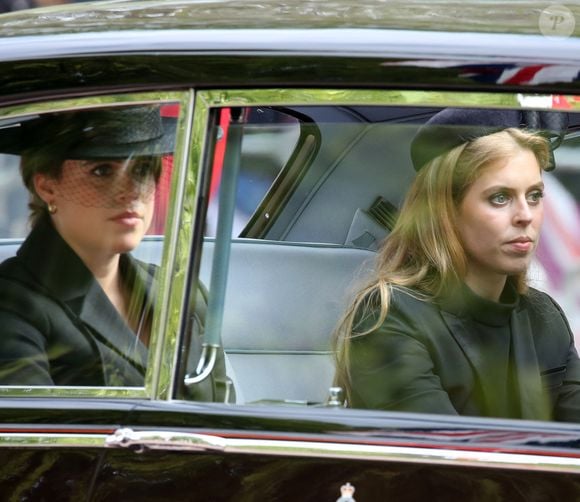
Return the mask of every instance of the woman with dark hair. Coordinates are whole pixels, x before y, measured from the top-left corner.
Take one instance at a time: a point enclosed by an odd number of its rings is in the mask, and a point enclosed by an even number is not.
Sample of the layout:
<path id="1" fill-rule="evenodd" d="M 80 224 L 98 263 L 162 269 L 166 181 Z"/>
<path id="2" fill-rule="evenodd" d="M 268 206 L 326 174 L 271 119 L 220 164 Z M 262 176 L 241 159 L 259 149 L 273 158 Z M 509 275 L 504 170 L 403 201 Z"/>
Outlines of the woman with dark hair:
<path id="1" fill-rule="evenodd" d="M 337 384 L 345 389 L 351 407 L 432 413 L 573 421 L 580 421 L 580 364 L 565 315 L 549 296 L 527 286 L 526 275 L 539 238 L 543 212 L 542 200 L 544 193 L 542 172 L 551 162 L 550 146 L 543 135 L 520 129 L 513 112 L 448 109 L 434 116 L 419 132 L 412 145 L 412 156 L 418 173 L 402 207 L 398 221 L 378 255 L 375 277 L 357 295 L 337 329 Z"/>
<path id="2" fill-rule="evenodd" d="M 21 123 L 19 128 L 5 132 L 4 149 L 20 154 L 23 180 L 30 193 L 31 232 L 15 256 L 0 264 L 0 385 L 143 386 L 151 329 L 153 306 L 156 296 L 156 267 L 136 260 L 130 254 L 140 243 L 152 220 L 156 187 L 161 171 L 161 156 L 173 151 L 175 120 L 162 118 L 158 106 L 133 106 L 47 115 Z M 216 382 L 208 380 L 199 388 L 206 386 L 202 399 L 220 399 Z M 198 333 L 203 322 L 204 297 L 201 291 L 196 311 Z M 217 367 L 224 375 L 223 354 Z"/>

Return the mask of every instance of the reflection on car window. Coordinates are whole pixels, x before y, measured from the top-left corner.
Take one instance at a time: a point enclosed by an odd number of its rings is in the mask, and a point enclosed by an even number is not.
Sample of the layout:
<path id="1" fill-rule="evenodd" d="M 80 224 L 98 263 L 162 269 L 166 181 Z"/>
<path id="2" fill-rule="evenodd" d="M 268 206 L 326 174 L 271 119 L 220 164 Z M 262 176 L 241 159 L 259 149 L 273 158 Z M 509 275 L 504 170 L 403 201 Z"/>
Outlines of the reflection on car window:
<path id="1" fill-rule="evenodd" d="M 294 151 L 294 164 L 306 129 L 316 130 L 317 145 L 303 160 L 299 173 L 290 184 L 273 183 L 262 200 L 276 201 L 276 208 L 257 205 L 250 220 L 269 219 L 251 239 L 219 235 L 203 242 L 200 276 L 209 290 L 210 305 L 216 266 L 225 274 L 220 331 L 238 403 L 324 404 L 332 385 L 343 387 L 350 407 L 453 414 L 576 421 L 580 416 L 576 385 L 580 378 L 580 364 L 571 344 L 578 327 L 572 313 L 578 289 L 567 266 L 575 262 L 573 241 L 563 248 L 558 244 L 572 236 L 578 209 L 573 190 L 558 180 L 567 172 L 562 158 L 572 146 L 580 121 L 574 112 L 547 117 L 536 111 L 379 106 L 286 107 L 283 112 L 300 117 L 300 136 Z M 226 262 L 220 255 L 224 238 L 229 242 Z M 236 207 L 243 205 L 244 190 L 237 191 Z M 246 108 L 245 118 L 258 109 Z"/>
<path id="2" fill-rule="evenodd" d="M 27 231 L 28 210 L 27 205 L 28 196 L 25 188 L 22 183 L 19 171 L 19 157 L 14 155 L 6 155 L 0 154 L 0 174 L 1 178 L 0 185 L 0 200 L 2 205 L 2 209 L 0 213 L 0 239 L 22 238 L 26 235 Z"/>
<path id="3" fill-rule="evenodd" d="M 296 147 L 300 134 L 300 121 L 295 117 L 282 111 L 270 108 L 247 108 L 243 128 L 243 138 L 240 155 L 240 172 L 237 183 L 236 206 L 235 218 L 233 224 L 233 235 L 238 237 L 262 201 L 280 172 L 287 164 Z M 225 152 L 228 144 L 230 111 L 225 109 L 221 112 L 219 130 L 216 143 L 206 230 L 207 236 L 215 236 L 215 228 L 219 203 L 218 187 L 223 166 Z"/>
<path id="4" fill-rule="evenodd" d="M 171 175 L 178 106 L 138 105 L 29 115 L 0 124 L 0 189 L 12 221 L 2 223 L 2 262 L 0 266 L 0 381 L 0 385 L 143 386 L 156 297 L 157 271 L 160 260 Z"/>

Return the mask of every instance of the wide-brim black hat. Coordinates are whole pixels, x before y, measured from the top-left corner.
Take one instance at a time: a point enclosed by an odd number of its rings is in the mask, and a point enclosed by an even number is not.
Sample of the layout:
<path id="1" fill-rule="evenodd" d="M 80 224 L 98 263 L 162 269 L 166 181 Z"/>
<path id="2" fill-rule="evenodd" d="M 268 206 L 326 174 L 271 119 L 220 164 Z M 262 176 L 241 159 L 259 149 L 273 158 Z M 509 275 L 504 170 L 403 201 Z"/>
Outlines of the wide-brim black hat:
<path id="1" fill-rule="evenodd" d="M 563 112 L 549 111 L 517 110 L 486 109 L 447 108 L 433 115 L 418 131 L 411 144 L 411 157 L 414 168 L 418 171 L 429 162 L 437 157 L 446 153 L 456 147 L 480 137 L 489 135 L 508 128 L 522 128 L 539 133 L 549 139 L 552 152 L 560 143 L 567 129 L 568 123 L 568 114 Z M 546 170 L 554 169 L 555 165 L 554 159 L 552 154 Z"/>
<path id="2" fill-rule="evenodd" d="M 27 118 L 0 126 L 0 153 L 23 155 L 41 151 L 65 159 L 108 159 L 147 155 L 161 155 L 173 152 L 176 126 L 176 118 L 161 117 L 159 106 L 135 106 L 45 114 Z"/>

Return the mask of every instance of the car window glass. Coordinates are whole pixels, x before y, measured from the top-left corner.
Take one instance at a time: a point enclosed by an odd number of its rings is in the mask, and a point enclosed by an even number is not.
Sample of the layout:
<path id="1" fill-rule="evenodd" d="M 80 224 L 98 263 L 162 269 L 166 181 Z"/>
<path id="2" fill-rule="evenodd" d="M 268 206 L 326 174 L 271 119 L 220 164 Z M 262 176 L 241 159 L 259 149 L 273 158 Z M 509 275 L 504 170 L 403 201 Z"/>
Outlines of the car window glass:
<path id="1" fill-rule="evenodd" d="M 15 155 L 4 154 L 0 154 L 0 165 L 2 180 L 0 187 L 2 191 L 0 196 L 3 206 L 1 213 L 0 234 L 0 239 L 22 238 L 26 233 L 26 226 L 28 217 L 27 210 L 27 193 L 23 185 L 19 172 L 19 157 Z"/>
<path id="2" fill-rule="evenodd" d="M 258 107 L 244 109 L 243 136 L 240 154 L 240 171 L 237 187 L 235 216 L 232 231 L 233 236 L 242 235 L 248 222 L 269 191 L 279 174 L 288 163 L 297 147 L 301 131 L 299 118 L 285 111 L 266 107 Z M 218 188 L 228 142 L 230 126 L 229 122 L 231 115 L 230 109 L 226 108 L 221 111 L 213 160 L 213 171 L 210 190 L 210 199 L 206 224 L 206 236 L 215 236 L 219 198 Z"/>
<path id="3" fill-rule="evenodd" d="M 64 111 L 46 111 L 0 119 L 0 259 L 0 317 L 3 328 L 0 352 L 0 385 L 20 386 L 143 387 L 148 363 L 148 349 L 154 336 L 153 326 L 169 202 L 179 105 L 169 103 L 68 109 Z"/>
<path id="4" fill-rule="evenodd" d="M 222 228 L 205 237 L 202 247 L 199 276 L 209 291 L 210 311 L 213 299 L 219 304 L 212 313 L 218 321 L 206 325 L 214 337 L 209 344 L 221 338 L 225 352 L 226 372 L 239 404 L 278 404 L 288 406 L 324 405 L 334 395 L 335 357 L 332 336 L 354 295 L 375 272 L 377 252 L 390 235 L 402 209 L 402 203 L 416 175 L 410 146 L 425 123 L 443 109 L 435 106 L 401 106 L 319 105 L 283 107 L 283 112 L 300 118 L 298 140 L 293 153 L 255 209 L 240 236 L 230 231 L 246 192 L 240 189 L 244 163 L 245 118 L 256 113 L 257 107 L 239 108 L 240 123 L 229 125 L 241 133 L 226 145 L 234 155 L 222 166 L 219 191 L 227 181 L 230 193 L 236 193 L 234 205 L 221 200 L 213 220 L 224 219 Z M 545 221 L 527 277 L 530 286 L 548 293 L 563 308 L 576 338 L 580 335 L 580 324 L 575 316 L 578 291 L 574 270 L 578 264 L 575 225 L 580 224 L 574 174 L 579 116 L 570 111 L 569 123 L 558 139 L 548 128 L 514 125 L 516 129 L 530 130 L 544 146 L 562 142 L 554 151 L 557 170 L 543 172 Z M 526 118 L 529 112 L 513 107 L 506 115 Z M 499 341 L 483 351 L 511 351 Z M 543 196 L 535 192 L 525 196 L 531 207 Z M 217 126 L 208 136 L 221 138 Z M 538 383 L 548 378 L 538 369 Z M 563 337 L 568 336 L 567 328 L 562 324 Z M 190 360 L 189 371 L 195 367 Z"/>

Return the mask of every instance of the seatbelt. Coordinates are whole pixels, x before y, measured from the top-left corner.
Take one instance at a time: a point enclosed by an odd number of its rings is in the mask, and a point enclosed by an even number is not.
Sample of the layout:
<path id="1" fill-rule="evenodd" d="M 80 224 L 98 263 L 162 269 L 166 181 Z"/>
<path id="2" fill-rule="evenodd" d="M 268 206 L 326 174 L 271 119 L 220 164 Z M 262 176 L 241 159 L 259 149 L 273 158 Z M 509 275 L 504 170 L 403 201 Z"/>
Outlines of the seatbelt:
<path id="1" fill-rule="evenodd" d="M 221 334 L 230 255 L 234 213 L 236 208 L 236 195 L 238 178 L 241 162 L 241 153 L 243 134 L 244 108 L 231 108 L 231 120 L 228 135 L 228 143 L 226 151 L 219 190 L 219 207 L 214 251 L 210 281 L 204 338 L 202 352 L 194 375 L 189 374 L 185 376 L 184 382 L 186 386 L 194 385 L 206 379 L 212 373 L 221 345 Z"/>

